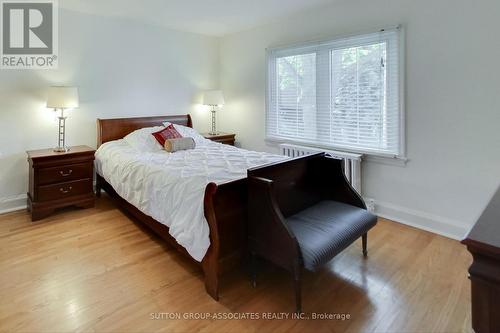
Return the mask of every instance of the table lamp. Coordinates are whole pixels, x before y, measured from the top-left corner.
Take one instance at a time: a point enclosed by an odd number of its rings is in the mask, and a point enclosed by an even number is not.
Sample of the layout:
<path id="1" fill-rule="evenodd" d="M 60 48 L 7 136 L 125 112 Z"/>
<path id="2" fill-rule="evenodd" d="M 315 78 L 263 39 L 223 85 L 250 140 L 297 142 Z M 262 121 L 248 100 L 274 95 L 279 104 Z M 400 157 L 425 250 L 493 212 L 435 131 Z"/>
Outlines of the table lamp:
<path id="1" fill-rule="evenodd" d="M 65 110 L 79 107 L 79 101 L 78 90 L 76 87 L 52 86 L 49 90 L 47 102 L 47 108 L 54 108 L 54 111 L 60 111 L 60 115 L 58 117 L 59 121 L 58 146 L 53 150 L 56 152 L 66 152 L 70 150 L 65 144 L 65 122 L 67 117 L 64 115 Z"/>
<path id="2" fill-rule="evenodd" d="M 208 133 L 211 135 L 217 135 L 218 133 L 216 129 L 216 107 L 218 106 L 222 106 L 224 103 L 224 99 L 223 94 L 221 90 L 212 90 L 208 91 L 203 92 L 203 99 L 202 103 L 203 105 L 207 105 L 212 107 L 211 114 L 212 112 L 212 125 L 211 132 Z"/>

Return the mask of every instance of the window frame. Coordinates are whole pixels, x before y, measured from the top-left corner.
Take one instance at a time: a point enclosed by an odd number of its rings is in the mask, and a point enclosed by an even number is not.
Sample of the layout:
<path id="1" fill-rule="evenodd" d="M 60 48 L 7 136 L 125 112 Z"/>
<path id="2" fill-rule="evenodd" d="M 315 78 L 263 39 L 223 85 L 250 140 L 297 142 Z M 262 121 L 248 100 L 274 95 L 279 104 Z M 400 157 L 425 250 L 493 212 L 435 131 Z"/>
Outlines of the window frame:
<path id="1" fill-rule="evenodd" d="M 266 63 L 265 120 L 265 141 L 273 144 L 280 143 L 294 143 L 322 148 L 363 154 L 377 158 L 391 158 L 397 160 L 407 161 L 406 154 L 406 132 L 405 97 L 405 34 L 403 26 L 399 25 L 392 27 L 336 37 L 309 42 L 296 43 L 283 46 L 271 47 L 266 49 Z M 399 130 L 398 141 L 398 153 L 386 153 L 366 148 L 361 149 L 335 145 L 326 143 L 315 143 L 305 140 L 301 140 L 297 138 L 288 138 L 273 136 L 269 135 L 268 126 L 268 121 L 271 104 L 271 98 L 272 86 L 276 81 L 273 75 L 276 77 L 276 64 L 275 59 L 282 56 L 288 56 L 304 54 L 306 50 L 325 45 L 334 45 L 342 40 L 354 38 L 379 32 L 390 31 L 398 31 L 399 46 L 398 53 L 398 70 L 397 81 L 399 105 L 398 106 Z M 363 45 L 358 43 L 353 42 L 352 47 Z"/>

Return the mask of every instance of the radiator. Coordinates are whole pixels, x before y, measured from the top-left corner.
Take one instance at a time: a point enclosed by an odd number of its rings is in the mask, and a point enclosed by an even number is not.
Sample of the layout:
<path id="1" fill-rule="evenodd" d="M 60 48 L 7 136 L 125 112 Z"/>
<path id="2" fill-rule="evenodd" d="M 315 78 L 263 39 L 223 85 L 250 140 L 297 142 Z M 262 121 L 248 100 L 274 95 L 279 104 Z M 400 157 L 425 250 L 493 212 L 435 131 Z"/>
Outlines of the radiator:
<path id="1" fill-rule="evenodd" d="M 291 157 L 297 157 L 322 152 L 324 152 L 335 158 L 343 160 L 344 171 L 346 178 L 354 189 L 361 195 L 361 167 L 362 155 L 360 154 L 349 153 L 338 151 L 328 150 L 317 148 L 287 144 L 279 144 L 281 154 Z"/>

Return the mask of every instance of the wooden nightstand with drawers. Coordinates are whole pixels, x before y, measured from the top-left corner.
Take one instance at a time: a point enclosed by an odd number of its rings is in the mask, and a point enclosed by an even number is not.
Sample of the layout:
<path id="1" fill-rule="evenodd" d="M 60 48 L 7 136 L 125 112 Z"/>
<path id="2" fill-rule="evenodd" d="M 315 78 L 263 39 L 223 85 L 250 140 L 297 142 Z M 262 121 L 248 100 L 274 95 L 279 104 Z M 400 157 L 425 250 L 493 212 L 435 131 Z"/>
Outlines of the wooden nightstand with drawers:
<path id="1" fill-rule="evenodd" d="M 216 134 L 202 133 L 202 134 L 205 138 L 213 141 L 234 146 L 235 142 L 235 134 L 231 133 L 228 133 L 220 132 Z"/>
<path id="2" fill-rule="evenodd" d="M 29 177 L 28 209 L 31 213 L 32 221 L 39 220 L 53 213 L 55 209 L 70 206 L 75 206 L 83 208 L 93 207 L 95 203 L 93 188 L 94 158 L 95 149 L 85 146 L 72 146 L 68 152 L 55 152 L 51 149 L 28 151 Z"/>

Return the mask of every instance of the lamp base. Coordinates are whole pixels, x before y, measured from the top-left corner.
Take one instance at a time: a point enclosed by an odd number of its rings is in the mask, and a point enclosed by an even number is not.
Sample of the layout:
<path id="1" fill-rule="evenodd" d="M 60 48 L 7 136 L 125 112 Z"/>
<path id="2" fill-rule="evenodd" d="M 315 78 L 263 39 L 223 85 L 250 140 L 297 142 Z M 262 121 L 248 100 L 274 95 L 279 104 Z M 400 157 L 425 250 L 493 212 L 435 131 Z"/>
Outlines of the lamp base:
<path id="1" fill-rule="evenodd" d="M 57 147 L 52 150 L 55 152 L 66 152 L 70 151 L 70 148 L 68 147 Z"/>
<path id="2" fill-rule="evenodd" d="M 222 133 L 218 132 L 213 132 L 211 131 L 207 134 L 212 135 L 218 135 Z"/>

